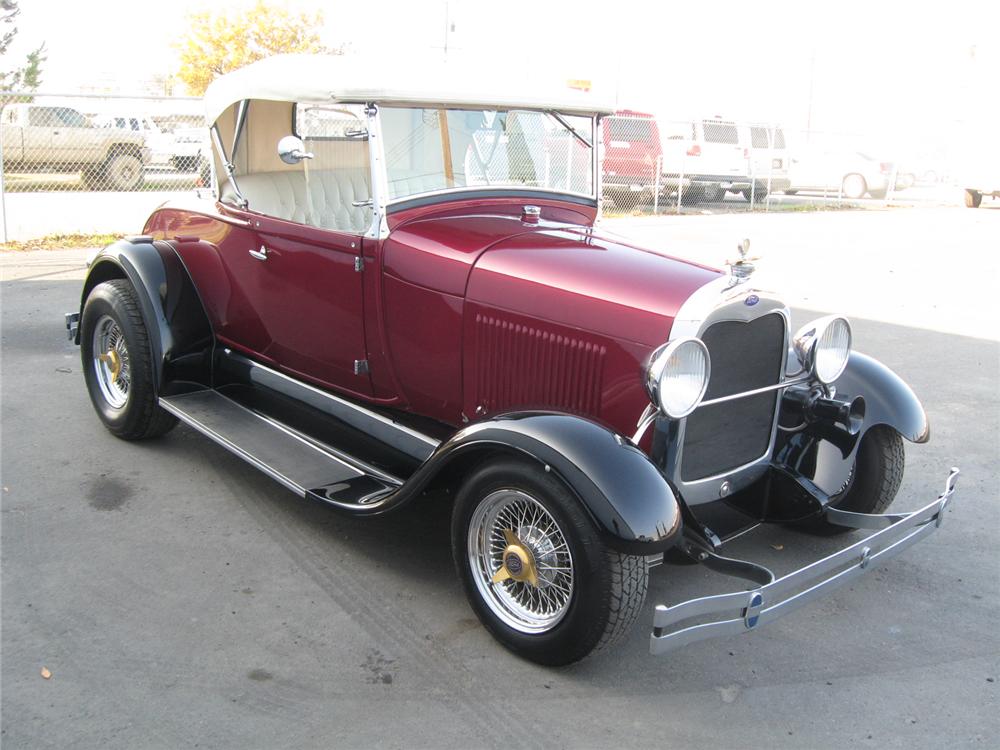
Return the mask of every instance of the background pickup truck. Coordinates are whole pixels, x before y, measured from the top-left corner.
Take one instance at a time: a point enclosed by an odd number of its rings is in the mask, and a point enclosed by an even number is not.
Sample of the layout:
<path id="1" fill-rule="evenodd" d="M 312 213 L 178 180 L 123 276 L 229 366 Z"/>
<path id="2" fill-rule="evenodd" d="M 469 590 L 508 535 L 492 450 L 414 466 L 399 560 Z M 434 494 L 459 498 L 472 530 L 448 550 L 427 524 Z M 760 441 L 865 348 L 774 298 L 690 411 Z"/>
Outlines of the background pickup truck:
<path id="1" fill-rule="evenodd" d="M 79 112 L 71 108 L 20 103 L 8 105 L 3 111 L 2 134 L 4 168 L 10 172 L 80 172 L 86 187 L 133 190 L 141 186 L 144 174 L 144 166 L 149 160 L 149 150 L 141 133 L 96 127 Z"/>

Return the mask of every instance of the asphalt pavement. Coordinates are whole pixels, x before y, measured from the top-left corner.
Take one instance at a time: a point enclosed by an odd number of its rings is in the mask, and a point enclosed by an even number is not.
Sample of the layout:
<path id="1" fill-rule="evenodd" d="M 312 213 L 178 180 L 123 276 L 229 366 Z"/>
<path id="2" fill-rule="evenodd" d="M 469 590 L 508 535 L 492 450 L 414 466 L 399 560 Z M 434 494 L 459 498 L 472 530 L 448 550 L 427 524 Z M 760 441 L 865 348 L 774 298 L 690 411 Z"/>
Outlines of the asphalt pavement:
<path id="1" fill-rule="evenodd" d="M 1000 245 L 1000 210 L 971 212 L 958 208 L 745 217 L 690 216 L 614 225 L 621 232 L 701 259 L 724 258 L 747 229 L 764 270 L 788 284 L 797 322 L 835 306 L 852 314 L 856 347 L 880 358 L 908 381 L 923 401 L 933 426 L 929 445 L 907 445 L 907 471 L 894 509 L 913 509 L 936 497 L 952 464 L 962 467 L 956 499 L 939 532 L 835 594 L 749 635 L 706 641 L 655 659 L 646 653 L 653 605 L 739 588 L 739 583 L 697 567 L 656 567 L 646 609 L 631 634 L 615 648 L 571 667 L 550 670 L 520 660 L 499 647 L 476 621 L 454 573 L 448 541 L 449 497 L 432 498 L 387 518 L 358 521 L 302 500 L 183 425 L 156 442 L 124 443 L 107 434 L 92 411 L 82 379 L 78 349 L 65 340 L 62 313 L 77 305 L 85 250 L 2 254 L 0 386 L 2 649 L 2 747 L 9 748 L 540 747 L 991 748 L 1000 736 L 1000 596 L 998 464 L 1000 453 L 1000 351 L 995 293 Z M 785 573 L 838 548 L 845 539 L 821 539 L 778 528 L 762 528 L 727 545 L 728 554 L 751 556 Z"/>

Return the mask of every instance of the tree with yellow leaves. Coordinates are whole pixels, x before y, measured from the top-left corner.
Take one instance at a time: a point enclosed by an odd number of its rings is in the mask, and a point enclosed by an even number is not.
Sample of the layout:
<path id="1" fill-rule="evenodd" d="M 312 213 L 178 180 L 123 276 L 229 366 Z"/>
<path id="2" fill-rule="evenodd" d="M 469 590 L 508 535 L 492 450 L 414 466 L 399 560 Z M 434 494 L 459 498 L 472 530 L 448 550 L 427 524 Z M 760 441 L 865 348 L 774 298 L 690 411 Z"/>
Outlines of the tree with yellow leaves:
<path id="1" fill-rule="evenodd" d="M 340 53 L 323 47 L 316 30 L 322 27 L 323 19 L 321 10 L 313 14 L 289 11 L 285 8 L 270 5 L 264 0 L 258 0 L 254 5 L 215 11 L 199 11 L 188 15 L 189 29 L 187 35 L 177 45 L 180 55 L 180 68 L 176 76 L 185 83 L 190 94 L 202 95 L 207 87 L 216 77 L 240 68 L 257 60 L 279 53 Z"/>

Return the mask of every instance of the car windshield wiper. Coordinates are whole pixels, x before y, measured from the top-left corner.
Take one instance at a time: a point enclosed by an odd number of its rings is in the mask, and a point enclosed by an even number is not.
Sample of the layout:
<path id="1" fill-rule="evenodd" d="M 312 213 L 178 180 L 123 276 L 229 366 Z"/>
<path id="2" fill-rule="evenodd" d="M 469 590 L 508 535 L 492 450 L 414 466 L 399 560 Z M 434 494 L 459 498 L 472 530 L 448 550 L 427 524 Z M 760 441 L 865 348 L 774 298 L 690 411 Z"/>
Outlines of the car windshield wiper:
<path id="1" fill-rule="evenodd" d="M 569 132 L 579 141 L 588 148 L 593 148 L 592 143 L 589 141 L 567 122 L 562 115 L 557 112 L 549 110 L 545 112 L 548 115 L 560 124 L 565 129 Z"/>

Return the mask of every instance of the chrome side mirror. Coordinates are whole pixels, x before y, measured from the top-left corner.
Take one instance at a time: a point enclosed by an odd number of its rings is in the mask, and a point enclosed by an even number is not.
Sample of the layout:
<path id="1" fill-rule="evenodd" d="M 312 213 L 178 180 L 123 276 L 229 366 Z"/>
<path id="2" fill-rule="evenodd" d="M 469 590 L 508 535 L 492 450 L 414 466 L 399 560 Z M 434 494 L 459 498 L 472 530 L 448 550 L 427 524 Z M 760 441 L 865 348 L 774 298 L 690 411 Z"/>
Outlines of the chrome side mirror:
<path id="1" fill-rule="evenodd" d="M 289 135 L 280 139 L 277 147 L 279 158 L 285 163 L 291 165 L 297 164 L 304 159 L 310 159 L 314 158 L 314 154 L 305 151 L 303 143 L 301 139 L 293 135 Z"/>

